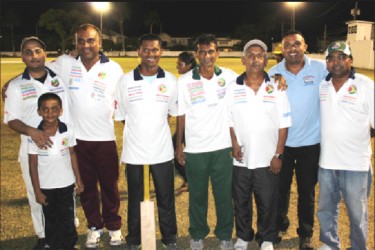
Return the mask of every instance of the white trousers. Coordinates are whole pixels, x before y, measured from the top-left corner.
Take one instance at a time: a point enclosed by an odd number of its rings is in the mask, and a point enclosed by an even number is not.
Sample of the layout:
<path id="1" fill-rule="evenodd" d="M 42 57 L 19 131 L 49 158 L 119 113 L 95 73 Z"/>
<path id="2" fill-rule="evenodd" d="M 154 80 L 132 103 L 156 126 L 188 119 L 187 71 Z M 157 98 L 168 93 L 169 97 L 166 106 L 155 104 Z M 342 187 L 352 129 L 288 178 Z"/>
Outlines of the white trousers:
<path id="1" fill-rule="evenodd" d="M 24 153 L 20 153 L 19 160 L 21 168 L 22 174 L 26 189 L 29 203 L 31 211 L 31 216 L 34 228 L 36 235 L 40 238 L 44 238 L 45 236 L 44 223 L 44 217 L 42 207 L 43 206 L 36 202 L 36 198 L 34 192 L 29 171 L 28 155 Z"/>

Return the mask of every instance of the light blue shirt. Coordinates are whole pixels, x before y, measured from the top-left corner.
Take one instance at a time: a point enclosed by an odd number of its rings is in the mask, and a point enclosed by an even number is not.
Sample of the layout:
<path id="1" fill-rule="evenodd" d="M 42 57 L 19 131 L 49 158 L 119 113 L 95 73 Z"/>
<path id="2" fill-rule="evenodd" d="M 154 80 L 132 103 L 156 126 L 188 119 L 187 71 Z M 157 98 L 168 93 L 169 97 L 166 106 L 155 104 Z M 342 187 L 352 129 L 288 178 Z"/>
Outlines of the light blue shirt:
<path id="1" fill-rule="evenodd" d="M 277 73 L 285 77 L 287 85 L 288 85 L 287 92 L 291 108 L 292 122 L 292 126 L 289 128 L 286 146 L 293 147 L 298 147 L 314 145 L 320 143 L 320 111 L 319 88 L 320 83 L 328 74 L 325 61 L 309 58 L 305 55 L 304 57 L 305 65 L 297 75 L 295 75 L 287 70 L 285 66 L 285 59 L 281 62 L 271 68 L 267 73 L 271 76 Z"/>

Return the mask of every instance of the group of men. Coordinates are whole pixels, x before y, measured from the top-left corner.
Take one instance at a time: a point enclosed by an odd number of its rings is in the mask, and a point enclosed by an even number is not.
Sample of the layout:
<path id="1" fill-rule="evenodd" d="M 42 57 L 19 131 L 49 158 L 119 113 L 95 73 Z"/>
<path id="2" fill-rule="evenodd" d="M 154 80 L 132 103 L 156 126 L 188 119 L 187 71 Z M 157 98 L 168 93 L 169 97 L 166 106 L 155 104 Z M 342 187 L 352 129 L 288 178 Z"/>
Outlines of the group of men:
<path id="1" fill-rule="evenodd" d="M 367 229 L 367 201 L 371 184 L 371 169 L 370 126 L 374 129 L 374 82 L 365 76 L 355 73 L 352 67 L 353 58 L 347 43 L 337 42 L 329 45 L 326 54 L 326 62 L 308 58 L 305 54 L 307 46 L 301 32 L 292 30 L 282 37 L 282 53 L 285 58 L 266 73 L 267 47 L 261 40 L 251 40 L 244 46 L 242 62 L 247 70 L 239 76 L 232 70 L 215 65 L 219 54 L 215 37 L 207 34 L 199 36 L 196 43 L 197 66 L 177 79 L 158 65 L 163 51 L 160 37 L 148 33 L 139 39 L 138 55 L 141 63 L 133 70 L 124 74 L 120 66 L 101 53 L 101 34 L 97 27 L 85 23 L 74 32 L 78 57 L 63 55 L 45 66 L 45 44 L 34 36 L 21 43 L 36 42 L 29 61 L 23 50 L 22 57 L 27 67 L 19 78 L 10 82 L 6 95 L 4 121 L 23 136 L 28 135 L 40 147 L 48 147 L 51 142 L 47 134 L 35 128 L 40 121 L 36 111 L 36 99 L 41 93 L 53 91 L 60 95 L 66 94 L 70 114 L 67 119 L 74 127 L 77 140 L 76 151 L 84 190 L 80 197 L 89 230 L 85 246 L 92 249 L 98 246 L 105 226 L 109 231 L 111 246 L 122 244 L 121 219 L 118 213 L 120 201 L 118 186 L 119 170 L 113 119 L 125 122 L 121 162 L 125 162 L 128 193 L 128 231 L 126 249 L 138 249 L 141 243 L 140 222 L 140 203 L 143 199 L 143 165 L 149 165 L 155 186 L 162 243 L 169 249 L 178 249 L 174 188 L 173 159 L 185 166 L 189 187 L 190 249 L 204 249 L 204 240 L 210 230 L 207 224 L 208 184 L 211 179 L 217 219 L 214 233 L 219 242 L 219 249 L 247 249 L 248 244 L 254 237 L 262 249 L 273 249 L 273 244 L 280 242 L 280 233 L 287 231 L 290 223 L 287 216 L 292 178 L 296 173 L 298 196 L 299 249 L 313 249 L 312 241 L 314 217 L 315 187 L 318 180 L 320 185 L 318 217 L 320 221 L 320 239 L 323 243 L 322 249 L 340 249 L 337 227 L 337 208 L 343 194 L 348 209 L 351 226 L 350 238 L 353 249 L 366 249 Z M 42 249 L 45 245 L 42 211 L 34 196 L 28 170 L 26 143 L 22 138 L 20 160 L 32 213 L 33 224 L 39 240 L 36 249 Z M 168 116 L 177 116 L 177 128 L 176 151 L 174 155 L 168 120 Z M 57 75 L 64 84 L 59 90 L 49 88 L 45 83 Z M 252 228 L 252 194 L 254 194 L 257 208 L 257 233 Z M 272 79 L 278 73 L 286 79 L 287 91 L 280 83 L 280 78 Z M 237 241 L 234 245 L 231 238 L 235 220 Z M 33 74 L 36 64 L 39 74 Z"/>

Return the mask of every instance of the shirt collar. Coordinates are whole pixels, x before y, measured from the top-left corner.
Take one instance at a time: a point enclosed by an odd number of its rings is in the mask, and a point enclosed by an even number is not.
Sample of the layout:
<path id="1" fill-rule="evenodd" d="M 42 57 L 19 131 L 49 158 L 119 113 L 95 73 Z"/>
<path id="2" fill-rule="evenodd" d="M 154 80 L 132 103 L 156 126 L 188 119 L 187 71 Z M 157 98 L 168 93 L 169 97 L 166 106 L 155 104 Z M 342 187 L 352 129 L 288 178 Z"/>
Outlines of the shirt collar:
<path id="1" fill-rule="evenodd" d="M 193 76 L 192 76 L 194 80 L 200 80 L 201 78 L 199 72 L 199 65 L 196 65 L 193 70 Z M 214 66 L 214 72 L 216 76 L 218 76 L 222 73 L 222 69 L 219 67 L 215 65 Z"/>
<path id="2" fill-rule="evenodd" d="M 29 73 L 28 68 L 25 68 L 25 69 L 22 75 L 22 79 L 30 80 L 31 78 Z M 45 68 L 47 72 L 52 78 L 56 76 L 56 73 L 52 71 L 52 70 L 47 67 L 45 67 Z"/>
<path id="3" fill-rule="evenodd" d="M 109 58 L 107 56 L 106 57 L 102 51 L 99 51 L 100 64 L 101 63 L 105 63 L 109 62 Z M 78 60 L 80 56 L 78 55 L 76 58 L 76 60 Z"/>
<path id="4" fill-rule="evenodd" d="M 62 122 L 59 119 L 58 121 L 58 130 L 60 134 L 65 133 L 63 132 L 67 132 L 67 128 L 66 124 Z M 43 132 L 44 128 L 43 130 L 43 125 L 44 121 L 42 120 L 38 126 L 37 128 L 38 130 L 42 130 Z"/>
<path id="5" fill-rule="evenodd" d="M 133 72 L 134 74 L 134 80 L 136 81 L 143 80 L 143 77 L 141 76 L 140 69 L 140 65 L 138 65 L 137 68 L 135 68 Z M 165 73 L 163 69 L 159 66 L 158 69 L 157 74 L 157 78 L 165 78 Z"/>
<path id="6" fill-rule="evenodd" d="M 349 77 L 350 78 L 354 80 L 355 78 L 355 72 L 356 74 L 354 67 L 351 67 L 351 71 Z M 326 81 L 330 81 L 332 77 L 332 75 L 330 72 L 326 77 L 325 79 Z"/>
<path id="7" fill-rule="evenodd" d="M 243 73 L 239 76 L 238 76 L 236 80 L 236 84 L 240 85 L 244 85 L 244 79 L 246 76 L 246 72 Z M 264 71 L 263 74 L 264 74 L 265 82 L 269 82 L 270 80 L 270 78 L 268 74 Z"/>

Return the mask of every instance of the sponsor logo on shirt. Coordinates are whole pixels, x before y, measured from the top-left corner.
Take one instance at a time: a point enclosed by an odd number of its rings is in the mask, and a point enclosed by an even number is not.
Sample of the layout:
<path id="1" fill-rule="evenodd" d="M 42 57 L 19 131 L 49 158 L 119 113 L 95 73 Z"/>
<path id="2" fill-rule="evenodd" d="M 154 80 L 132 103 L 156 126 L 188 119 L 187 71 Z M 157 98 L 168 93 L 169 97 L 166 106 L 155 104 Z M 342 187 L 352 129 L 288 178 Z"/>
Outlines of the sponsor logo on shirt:
<path id="1" fill-rule="evenodd" d="M 160 84 L 159 87 L 159 92 L 164 93 L 166 92 L 167 88 L 165 84 Z"/>
<path id="2" fill-rule="evenodd" d="M 329 89 L 329 85 L 322 85 L 321 87 L 319 97 L 320 95 L 320 100 L 321 102 L 326 101 L 329 99 L 329 94 L 328 96 Z"/>
<path id="3" fill-rule="evenodd" d="M 244 89 L 235 89 L 234 92 L 234 97 L 233 95 L 234 103 L 236 104 L 241 103 L 245 103 L 247 102 L 246 97 L 246 90 Z"/>
<path id="4" fill-rule="evenodd" d="M 102 80 L 104 80 L 105 79 L 107 75 L 106 72 L 99 72 L 98 74 L 98 78 Z"/>
<path id="5" fill-rule="evenodd" d="M 349 85 L 348 92 L 350 94 L 355 94 L 357 91 L 357 87 L 355 85 L 351 85 L 350 87 Z"/>
<path id="6" fill-rule="evenodd" d="M 37 94 L 36 89 L 33 83 L 26 83 L 28 84 L 24 84 L 20 85 L 22 96 L 23 100 L 26 100 L 32 98 L 37 98 Z"/>
<path id="7" fill-rule="evenodd" d="M 203 88 L 203 82 L 199 81 L 197 82 L 189 83 L 187 86 L 190 96 L 191 104 L 193 105 L 206 101 L 205 94 L 205 92 Z"/>
<path id="8" fill-rule="evenodd" d="M 129 102 L 140 101 L 138 100 L 143 100 L 143 94 L 142 87 L 140 86 L 131 86 L 133 87 L 128 87 L 127 92 L 128 90 Z"/>
<path id="9" fill-rule="evenodd" d="M 225 79 L 224 78 L 220 78 L 218 81 L 218 84 L 220 87 L 224 87 L 225 85 Z"/>
<path id="10" fill-rule="evenodd" d="M 274 90 L 274 86 L 270 84 L 269 83 L 266 87 L 266 89 L 265 89 L 268 94 L 271 94 Z"/>
<path id="11" fill-rule="evenodd" d="M 106 84 L 102 82 L 96 81 L 94 81 L 92 85 L 92 91 L 91 96 L 93 99 L 100 100 L 104 99 L 105 97 Z"/>
<path id="12" fill-rule="evenodd" d="M 67 147 L 68 145 L 68 139 L 67 138 L 63 138 L 62 141 L 62 146 L 63 146 Z"/>
<path id="13" fill-rule="evenodd" d="M 314 81 L 315 77 L 313 76 L 306 76 L 303 78 L 304 84 L 304 86 L 314 85 Z"/>
<path id="14" fill-rule="evenodd" d="M 60 83 L 59 83 L 58 79 L 55 79 L 51 81 L 51 85 L 55 87 L 58 87 Z"/>

